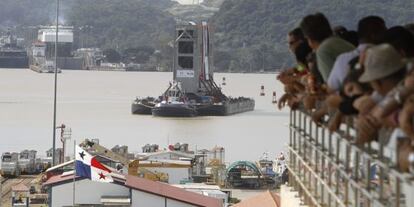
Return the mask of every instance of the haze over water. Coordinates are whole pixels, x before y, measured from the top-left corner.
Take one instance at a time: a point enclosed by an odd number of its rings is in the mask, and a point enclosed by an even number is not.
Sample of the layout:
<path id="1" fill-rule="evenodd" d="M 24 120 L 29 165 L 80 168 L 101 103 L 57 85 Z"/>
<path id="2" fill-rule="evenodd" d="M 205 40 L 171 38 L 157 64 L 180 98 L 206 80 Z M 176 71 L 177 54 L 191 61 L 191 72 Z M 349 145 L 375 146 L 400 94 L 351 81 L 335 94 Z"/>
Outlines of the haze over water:
<path id="1" fill-rule="evenodd" d="M 158 144 L 162 148 L 177 142 L 188 143 L 191 150 L 204 148 L 209 149 L 217 145 L 225 147 L 226 153 L 226 162 L 232 162 L 238 160 L 258 160 L 264 152 L 269 152 L 272 159 L 285 148 L 288 138 L 288 128 L 289 116 L 288 111 L 278 111 L 271 101 L 272 91 L 276 91 L 279 97 L 282 92 L 282 86 L 275 79 L 275 74 L 215 74 L 216 84 L 221 84 L 222 77 L 225 76 L 227 85 L 223 87 L 223 91 L 226 95 L 235 97 L 240 96 L 253 97 L 256 101 L 255 111 L 224 117 L 166 118 L 139 115 L 132 115 L 130 109 L 132 100 L 137 96 L 159 96 L 167 87 L 172 78 L 172 73 L 145 72 L 126 72 L 66 71 L 58 75 L 58 91 L 57 124 L 63 123 L 68 127 L 72 128 L 72 138 L 76 139 L 78 143 L 86 138 L 99 138 L 102 145 L 111 148 L 116 144 L 129 146 L 129 150 L 133 152 L 141 152 L 141 147 L 146 144 Z M 0 69 L 0 152 L 34 149 L 41 155 L 45 156 L 45 151 L 52 146 L 53 90 L 53 74 L 39 74 L 27 69 Z M 266 97 L 259 97 L 259 91 L 261 85 L 265 86 Z M 59 139 L 56 140 L 57 146 L 61 146 Z"/>

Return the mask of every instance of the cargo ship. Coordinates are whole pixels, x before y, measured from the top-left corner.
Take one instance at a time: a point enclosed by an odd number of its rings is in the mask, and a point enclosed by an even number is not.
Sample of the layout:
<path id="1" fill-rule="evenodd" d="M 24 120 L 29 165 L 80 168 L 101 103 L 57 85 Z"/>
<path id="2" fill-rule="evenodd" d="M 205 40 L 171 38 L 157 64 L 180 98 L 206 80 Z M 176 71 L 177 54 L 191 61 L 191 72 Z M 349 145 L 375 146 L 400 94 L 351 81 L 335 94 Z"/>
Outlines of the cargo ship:
<path id="1" fill-rule="evenodd" d="M 10 31 L 8 31 L 6 35 L 1 37 L 0 38 L 0 68 L 28 68 L 29 62 L 27 53 L 25 49 L 21 46 L 22 40 L 17 38 L 16 37 L 12 35 Z"/>
<path id="2" fill-rule="evenodd" d="M 177 26 L 175 35 L 176 39 L 174 43 L 173 85 L 178 85 L 186 102 L 180 104 L 183 108 L 190 109 L 194 108 L 197 115 L 204 116 L 222 116 L 235 114 L 254 110 L 255 102 L 253 99 L 244 97 L 230 98 L 223 94 L 220 87 L 216 84 L 214 80 L 212 48 L 212 42 L 210 38 L 210 29 L 208 23 L 204 21 L 199 24 L 191 23 Z M 157 105 L 166 108 L 178 108 L 178 104 L 166 102 L 161 103 L 166 94 L 166 91 L 158 98 L 146 98 L 134 100 L 131 107 L 131 111 L 133 114 L 158 114 L 158 109 L 155 109 Z M 171 88 L 171 83 L 167 90 L 168 92 Z M 175 114 L 179 117 L 181 115 Z"/>

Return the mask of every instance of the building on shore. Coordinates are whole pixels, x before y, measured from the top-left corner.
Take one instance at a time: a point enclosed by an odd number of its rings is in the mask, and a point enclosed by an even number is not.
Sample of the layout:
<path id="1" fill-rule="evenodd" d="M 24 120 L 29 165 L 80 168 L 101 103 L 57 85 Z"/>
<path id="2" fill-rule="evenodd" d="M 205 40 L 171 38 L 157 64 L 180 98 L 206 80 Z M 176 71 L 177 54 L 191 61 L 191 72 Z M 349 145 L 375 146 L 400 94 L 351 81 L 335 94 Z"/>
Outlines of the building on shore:
<path id="1" fill-rule="evenodd" d="M 130 207 L 128 206 L 175 207 L 194 207 L 198 206 L 213 207 L 221 207 L 225 205 L 222 200 L 202 195 L 198 193 L 192 192 L 163 183 L 157 182 L 134 176 L 115 174 L 113 175 L 114 183 L 104 183 L 96 182 L 78 177 L 76 177 L 75 186 L 73 182 L 74 178 L 73 171 L 62 174 L 51 177 L 42 185 L 51 190 L 53 196 L 50 201 L 51 206 L 73 206 L 73 192 L 75 192 L 75 206 L 91 206 L 112 205 Z"/>
<path id="2" fill-rule="evenodd" d="M 56 31 L 56 26 L 40 26 L 36 29 L 38 29 L 37 39 L 33 40 L 31 50 L 29 50 L 29 58 L 30 68 L 38 72 L 53 72 L 50 70 L 54 70 L 55 45 L 57 44 L 57 62 L 58 68 L 63 69 L 83 69 L 84 61 L 84 57 L 77 57 L 73 56 L 74 42 L 73 26 L 66 26 L 60 25 L 57 34 Z M 59 41 L 56 44 L 56 34 Z"/>

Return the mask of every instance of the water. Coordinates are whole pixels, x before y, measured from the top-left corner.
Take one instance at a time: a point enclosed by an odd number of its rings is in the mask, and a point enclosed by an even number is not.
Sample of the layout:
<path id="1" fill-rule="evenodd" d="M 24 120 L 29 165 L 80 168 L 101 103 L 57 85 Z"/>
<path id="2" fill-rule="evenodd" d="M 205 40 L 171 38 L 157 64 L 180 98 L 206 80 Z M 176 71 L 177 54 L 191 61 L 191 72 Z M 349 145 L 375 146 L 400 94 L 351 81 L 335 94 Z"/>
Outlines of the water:
<path id="1" fill-rule="evenodd" d="M 272 91 L 277 91 L 279 97 L 282 91 L 282 87 L 275 79 L 275 74 L 216 74 L 215 79 L 220 85 L 223 76 L 225 76 L 227 85 L 222 87 L 225 95 L 253 97 L 256 101 L 256 111 L 225 117 L 166 118 L 137 115 L 132 115 L 130 111 L 131 102 L 137 96 L 158 96 L 166 89 L 172 77 L 171 73 L 143 72 L 63 71 L 58 77 L 58 92 L 57 125 L 63 123 L 72 129 L 73 138 L 79 142 L 87 138 L 99 138 L 101 144 L 107 147 L 112 147 L 117 144 L 129 145 L 129 151 L 140 152 L 143 145 L 148 144 L 158 144 L 162 147 L 178 142 L 189 143 L 191 149 L 211 148 L 217 145 L 225 147 L 226 151 L 226 162 L 232 162 L 238 160 L 258 160 L 264 152 L 270 152 L 270 159 L 284 149 L 288 139 L 288 111 L 279 112 L 271 102 Z M 53 74 L 41 74 L 28 70 L 0 69 L 0 152 L 11 151 L 19 151 L 25 149 L 36 149 L 41 156 L 52 146 L 53 90 Z M 261 85 L 265 85 L 266 97 L 259 97 L 259 91 Z M 57 139 L 57 146 L 61 146 L 59 139 Z"/>

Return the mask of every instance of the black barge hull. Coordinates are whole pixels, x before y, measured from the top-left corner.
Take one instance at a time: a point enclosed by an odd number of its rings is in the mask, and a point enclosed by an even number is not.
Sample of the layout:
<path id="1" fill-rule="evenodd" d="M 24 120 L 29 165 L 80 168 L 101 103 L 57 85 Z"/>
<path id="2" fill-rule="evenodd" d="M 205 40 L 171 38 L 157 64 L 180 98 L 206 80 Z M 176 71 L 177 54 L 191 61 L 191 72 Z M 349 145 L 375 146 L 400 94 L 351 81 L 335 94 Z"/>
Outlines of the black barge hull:
<path id="1" fill-rule="evenodd" d="M 28 68 L 29 66 L 29 62 L 28 57 L 0 57 L 0 68 Z"/>
<path id="2" fill-rule="evenodd" d="M 193 108 L 184 106 L 170 105 L 164 105 L 166 106 L 156 107 L 152 109 L 152 114 L 153 116 L 168 117 L 192 117 L 197 116 L 197 111 Z"/>
<path id="3" fill-rule="evenodd" d="M 237 100 L 232 100 L 225 102 L 222 104 L 216 104 L 208 106 L 201 106 L 197 108 L 198 115 L 203 116 L 225 116 L 240 113 L 251 111 L 253 111 L 255 106 L 255 101 L 252 99 L 247 99 L 239 100 L 235 99 Z"/>

